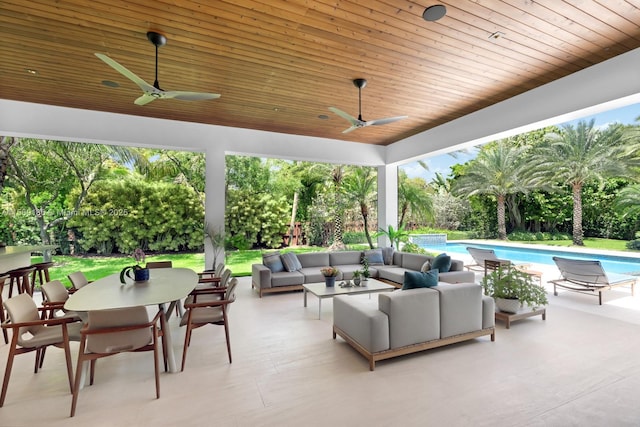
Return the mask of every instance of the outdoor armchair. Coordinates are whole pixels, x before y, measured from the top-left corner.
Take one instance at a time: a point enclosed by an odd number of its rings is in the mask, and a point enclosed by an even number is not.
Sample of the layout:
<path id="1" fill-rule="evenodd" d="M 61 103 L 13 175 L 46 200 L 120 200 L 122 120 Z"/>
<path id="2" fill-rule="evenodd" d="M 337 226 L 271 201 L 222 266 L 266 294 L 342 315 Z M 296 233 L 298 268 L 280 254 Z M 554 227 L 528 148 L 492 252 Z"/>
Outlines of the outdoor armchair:
<path id="1" fill-rule="evenodd" d="M 73 273 L 72 273 L 67 276 L 70 281 L 72 285 L 72 289 L 68 292 L 72 293 L 76 291 L 90 283 L 82 271 L 78 271 Z"/>
<path id="2" fill-rule="evenodd" d="M 158 349 L 159 326 L 161 311 L 157 313 L 150 322 L 145 306 L 108 310 L 88 311 L 88 323 L 81 329 L 81 336 L 70 417 L 74 417 L 83 371 L 83 365 L 85 361 L 90 361 L 90 385 L 93 385 L 96 360 L 100 358 L 111 356 L 123 352 L 130 352 L 153 351 L 156 393 L 156 398 L 160 397 Z"/>
<path id="3" fill-rule="evenodd" d="M 2 323 L 3 330 L 12 329 L 12 338 L 9 349 L 0 399 L 0 408 L 4 404 L 15 355 L 36 351 L 34 373 L 37 373 L 42 363 L 45 349 L 49 346 L 56 346 L 64 349 L 65 353 L 67 372 L 70 390 L 73 393 L 73 377 L 69 341 L 69 323 L 76 321 L 72 318 L 40 319 L 38 308 L 29 294 L 23 293 L 3 302 L 8 314 L 8 320 Z M 82 325 L 78 323 L 73 326 L 78 328 Z M 39 310 L 46 310 L 44 307 Z"/>
<path id="4" fill-rule="evenodd" d="M 191 294 L 192 298 L 190 302 L 185 302 L 186 313 L 181 320 L 180 326 L 186 326 L 187 328 L 185 335 L 181 370 L 183 371 L 185 366 L 187 351 L 190 344 L 192 331 L 197 328 L 210 324 L 224 326 L 229 362 L 232 363 L 228 321 L 228 313 L 230 308 L 230 304 L 235 301 L 235 288 L 237 284 L 237 279 L 233 277 L 226 288 L 207 288 L 194 290 Z M 217 299 L 211 299 L 213 295 Z"/>

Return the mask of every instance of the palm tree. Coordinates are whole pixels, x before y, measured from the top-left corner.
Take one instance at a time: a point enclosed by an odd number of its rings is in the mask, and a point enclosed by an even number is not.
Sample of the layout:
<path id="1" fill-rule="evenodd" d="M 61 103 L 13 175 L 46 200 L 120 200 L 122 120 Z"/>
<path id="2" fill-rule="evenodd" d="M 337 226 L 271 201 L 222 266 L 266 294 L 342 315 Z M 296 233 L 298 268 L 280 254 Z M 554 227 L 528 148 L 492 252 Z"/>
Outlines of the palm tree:
<path id="1" fill-rule="evenodd" d="M 638 163 L 629 153 L 625 154 L 622 139 L 622 126 L 613 124 L 604 130 L 595 129 L 593 119 L 588 122 L 580 121 L 575 128 L 570 125 L 564 125 L 561 131 L 548 134 L 545 139 L 546 143 L 540 146 L 531 161 L 537 166 L 539 175 L 570 186 L 573 199 L 573 244 L 583 246 L 582 209 L 582 188 L 588 182 L 598 181 L 602 185 L 608 177 L 629 177 L 630 167 Z"/>
<path id="2" fill-rule="evenodd" d="M 411 213 L 421 219 L 433 219 L 434 213 L 433 205 L 431 197 L 428 191 L 426 183 L 420 178 L 409 179 L 403 172 L 400 176 L 398 190 L 398 200 L 399 216 L 398 227 L 402 228 L 408 215 Z"/>
<path id="3" fill-rule="evenodd" d="M 528 175 L 523 154 L 529 148 L 525 146 L 515 146 L 508 140 L 501 140 L 494 145 L 486 146 L 475 159 L 469 163 L 463 174 L 454 181 L 452 190 L 457 194 L 465 197 L 482 194 L 491 195 L 497 199 L 498 236 L 500 240 L 506 240 L 505 204 L 507 195 L 519 193 L 525 193 L 531 189 L 537 187 L 537 181 Z"/>
<path id="4" fill-rule="evenodd" d="M 369 231 L 368 216 L 369 218 L 369 206 L 372 200 L 376 195 L 376 176 L 373 172 L 372 168 L 366 167 L 355 167 L 352 172 L 344 179 L 343 186 L 343 190 L 347 197 L 355 201 L 359 204 L 361 214 L 363 219 L 365 236 L 366 236 L 370 248 L 374 248 Z"/>

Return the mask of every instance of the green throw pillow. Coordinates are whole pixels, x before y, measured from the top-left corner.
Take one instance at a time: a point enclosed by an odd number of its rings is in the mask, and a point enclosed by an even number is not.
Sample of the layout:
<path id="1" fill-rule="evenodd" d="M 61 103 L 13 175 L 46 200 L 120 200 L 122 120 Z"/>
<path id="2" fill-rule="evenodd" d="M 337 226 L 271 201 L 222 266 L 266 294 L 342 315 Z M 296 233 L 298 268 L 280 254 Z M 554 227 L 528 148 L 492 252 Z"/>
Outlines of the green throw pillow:
<path id="1" fill-rule="evenodd" d="M 404 279 L 403 283 L 402 290 L 430 287 L 437 286 L 438 282 L 438 269 L 433 269 L 427 272 L 422 272 L 406 271 L 404 275 Z"/>
<path id="2" fill-rule="evenodd" d="M 445 273 L 450 271 L 451 265 L 451 257 L 445 253 L 441 253 L 432 260 L 431 267 L 433 269 L 437 269 L 441 273 Z"/>

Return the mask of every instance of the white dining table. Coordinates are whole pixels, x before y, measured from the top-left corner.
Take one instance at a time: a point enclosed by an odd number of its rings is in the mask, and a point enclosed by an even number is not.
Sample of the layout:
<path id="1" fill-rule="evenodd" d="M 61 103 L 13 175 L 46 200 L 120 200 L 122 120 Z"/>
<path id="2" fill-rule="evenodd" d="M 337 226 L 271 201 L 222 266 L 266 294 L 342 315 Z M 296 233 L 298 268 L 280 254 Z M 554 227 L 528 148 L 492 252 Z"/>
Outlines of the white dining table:
<path id="1" fill-rule="evenodd" d="M 170 372 L 177 372 L 175 357 L 173 350 L 170 329 L 166 324 L 166 304 L 185 298 L 198 284 L 198 275 L 192 270 L 185 268 L 150 269 L 150 277 L 148 281 L 135 282 L 127 277 L 125 285 L 120 282 L 120 274 L 116 273 L 94 281 L 83 287 L 71 295 L 63 307 L 67 310 L 81 312 L 141 306 L 149 306 L 158 305 L 162 313 L 161 319 L 163 334 L 167 349 L 167 364 Z"/>

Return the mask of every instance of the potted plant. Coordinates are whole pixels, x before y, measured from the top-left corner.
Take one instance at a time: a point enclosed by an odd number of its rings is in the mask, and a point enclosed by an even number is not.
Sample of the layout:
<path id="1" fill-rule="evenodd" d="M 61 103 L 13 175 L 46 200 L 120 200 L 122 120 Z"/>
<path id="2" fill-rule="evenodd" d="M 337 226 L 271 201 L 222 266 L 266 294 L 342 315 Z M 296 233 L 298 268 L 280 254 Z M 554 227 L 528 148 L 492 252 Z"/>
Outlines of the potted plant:
<path id="1" fill-rule="evenodd" d="M 361 263 L 363 266 L 361 273 L 363 283 L 364 282 L 366 282 L 370 276 L 369 266 L 369 262 L 367 258 L 363 255 Z"/>
<path id="2" fill-rule="evenodd" d="M 493 297 L 499 310 L 510 313 L 517 313 L 522 307 L 526 306 L 534 310 L 548 303 L 546 292 L 542 286 L 535 284 L 531 275 L 509 266 L 510 267 L 501 267 L 487 275 L 482 279 L 482 284 L 485 294 Z"/>
<path id="3" fill-rule="evenodd" d="M 337 268 L 333 267 L 324 267 L 320 269 L 321 273 L 324 275 L 325 279 L 325 283 L 327 287 L 333 287 L 335 284 L 336 277 L 339 273 L 340 272 Z"/>
<path id="4" fill-rule="evenodd" d="M 360 270 L 356 270 L 353 274 L 353 281 L 356 286 L 360 286 L 362 273 Z"/>
<path id="5" fill-rule="evenodd" d="M 135 281 L 144 281 L 149 280 L 149 269 L 139 264 L 145 262 L 146 256 L 144 252 L 141 248 L 137 248 L 132 255 L 137 265 L 125 267 L 120 273 L 120 279 L 121 283 L 125 284 L 125 276 L 131 278 Z M 129 273 L 133 271 L 133 277 Z"/>

